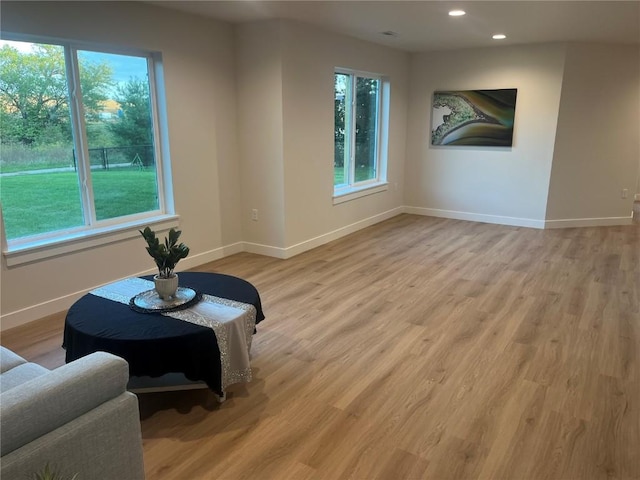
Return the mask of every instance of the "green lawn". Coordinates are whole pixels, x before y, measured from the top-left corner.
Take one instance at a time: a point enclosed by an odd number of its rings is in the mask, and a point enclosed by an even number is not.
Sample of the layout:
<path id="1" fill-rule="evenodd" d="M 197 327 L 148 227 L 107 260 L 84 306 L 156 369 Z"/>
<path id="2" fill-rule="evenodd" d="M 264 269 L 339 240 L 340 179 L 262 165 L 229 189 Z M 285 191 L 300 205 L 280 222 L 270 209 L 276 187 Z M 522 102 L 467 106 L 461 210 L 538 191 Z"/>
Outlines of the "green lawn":
<path id="1" fill-rule="evenodd" d="M 11 164 L 3 163 L 0 167 L 0 173 L 8 173 L 21 172 L 33 170 L 38 170 L 56 168 L 71 168 L 71 167 L 68 161 L 61 163 L 54 163 L 47 161 L 40 162 L 31 162 L 27 164 Z"/>
<path id="2" fill-rule="evenodd" d="M 356 182 L 363 181 L 372 178 L 374 175 L 374 173 L 370 167 L 361 167 L 356 169 Z M 344 171 L 343 167 L 339 167 L 335 166 L 334 169 L 334 185 L 341 185 L 344 181 Z"/>
<path id="3" fill-rule="evenodd" d="M 7 237 L 12 239 L 80 226 L 83 224 L 83 220 L 77 174 L 73 172 L 56 172 L 0 177 L 0 193 Z M 155 173 L 155 170 L 121 169 L 92 171 L 92 177 L 97 219 L 101 220 L 158 209 Z M 370 177 L 370 169 L 362 168 L 356 172 L 356 180 L 360 181 Z M 342 184 L 343 180 L 343 169 L 334 168 L 334 185 Z"/>
<path id="4" fill-rule="evenodd" d="M 46 173 L 1 177 L 0 182 L 0 194 L 7 238 L 11 239 L 79 226 L 83 223 L 77 174 L 73 172 Z M 92 178 L 96 210 L 96 216 L 100 220 L 152 210 L 158 209 L 155 170 L 130 170 L 92 171 Z"/>

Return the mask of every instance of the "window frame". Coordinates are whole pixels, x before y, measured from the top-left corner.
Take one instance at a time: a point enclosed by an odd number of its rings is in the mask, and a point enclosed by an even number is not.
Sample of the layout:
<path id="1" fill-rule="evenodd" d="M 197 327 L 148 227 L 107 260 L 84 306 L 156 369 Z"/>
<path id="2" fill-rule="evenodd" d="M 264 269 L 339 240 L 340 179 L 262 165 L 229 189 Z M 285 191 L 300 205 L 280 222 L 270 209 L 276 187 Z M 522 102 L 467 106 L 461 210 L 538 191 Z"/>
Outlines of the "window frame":
<path id="1" fill-rule="evenodd" d="M 2 240 L 2 252 L 8 266 L 16 265 L 89 248 L 137 236 L 139 227 L 150 225 L 159 230 L 178 227 L 179 218 L 174 211 L 169 161 L 168 130 L 164 101 L 160 96 L 164 91 L 162 67 L 162 57 L 159 52 L 36 35 L 1 32 L 1 40 L 37 43 L 60 46 L 64 49 L 66 74 L 73 145 L 77 154 L 77 173 L 84 225 L 8 240 L 4 229 L 4 215 L 0 205 L 0 213 Z M 102 220 L 97 220 L 90 168 L 89 149 L 82 96 L 78 58 L 78 51 L 91 51 L 100 53 L 141 57 L 146 59 L 149 88 L 149 97 L 155 162 L 158 205 L 156 209 Z"/>
<path id="2" fill-rule="evenodd" d="M 349 136 L 349 157 L 348 178 L 345 183 L 333 186 L 333 205 L 338 204 L 368 195 L 388 190 L 387 171 L 388 119 L 390 87 L 388 78 L 381 74 L 346 68 L 336 67 L 334 71 L 334 87 L 333 96 L 335 102 L 335 74 L 341 74 L 350 76 L 349 87 L 351 91 L 351 104 L 349 108 L 351 118 L 355 118 L 357 105 L 355 97 L 357 78 L 374 79 L 379 82 L 379 89 L 377 99 L 375 165 L 376 177 L 361 181 L 355 181 L 355 143 L 356 139 L 355 124 L 350 125 L 349 131 L 344 134 Z"/>

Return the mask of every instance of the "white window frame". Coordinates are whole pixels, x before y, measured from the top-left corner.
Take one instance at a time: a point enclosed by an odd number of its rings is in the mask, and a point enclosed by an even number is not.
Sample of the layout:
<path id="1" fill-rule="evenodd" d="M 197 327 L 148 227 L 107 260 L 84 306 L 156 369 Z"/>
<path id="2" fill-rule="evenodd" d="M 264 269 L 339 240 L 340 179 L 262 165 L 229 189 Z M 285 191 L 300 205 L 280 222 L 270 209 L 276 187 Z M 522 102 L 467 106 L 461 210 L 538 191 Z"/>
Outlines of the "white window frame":
<path id="1" fill-rule="evenodd" d="M 170 171 L 166 110 L 163 102 L 159 98 L 158 91 L 164 93 L 161 53 L 129 48 L 121 48 L 35 35 L 12 34 L 3 32 L 1 39 L 6 40 L 57 45 L 64 48 L 69 96 L 69 103 L 74 147 L 77 153 L 77 170 L 85 225 L 11 240 L 6 237 L 3 218 L 1 218 L 2 252 L 8 266 L 14 266 L 139 236 L 139 228 L 148 225 L 158 230 L 178 227 L 179 219 L 174 210 Z M 149 80 L 150 108 L 152 117 L 153 139 L 158 199 L 157 210 L 97 221 L 91 181 L 82 92 L 75 87 L 80 84 L 77 53 L 80 49 L 105 53 L 146 57 Z"/>
<path id="2" fill-rule="evenodd" d="M 355 125 L 349 125 L 349 131 L 344 133 L 349 136 L 350 149 L 348 173 L 345 183 L 340 185 L 334 185 L 333 204 L 340 204 L 354 199 L 388 190 L 387 173 L 387 162 L 388 140 L 390 83 L 385 76 L 379 74 L 338 67 L 334 69 L 334 74 L 342 74 L 350 76 L 351 103 L 348 107 L 351 113 L 351 118 L 355 118 L 356 111 L 355 96 L 357 78 L 377 79 L 380 85 L 378 97 L 376 129 L 377 133 L 375 153 L 375 165 L 376 177 L 365 181 L 355 182 Z"/>

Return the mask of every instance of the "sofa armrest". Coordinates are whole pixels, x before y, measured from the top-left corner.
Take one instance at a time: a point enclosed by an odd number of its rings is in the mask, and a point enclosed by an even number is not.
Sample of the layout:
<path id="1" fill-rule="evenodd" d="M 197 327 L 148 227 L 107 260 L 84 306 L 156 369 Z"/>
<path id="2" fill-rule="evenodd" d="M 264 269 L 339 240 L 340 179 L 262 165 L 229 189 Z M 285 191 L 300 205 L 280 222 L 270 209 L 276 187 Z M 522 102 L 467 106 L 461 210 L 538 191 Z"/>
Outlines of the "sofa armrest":
<path id="1" fill-rule="evenodd" d="M 116 397 L 125 391 L 129 376 L 128 363 L 124 360 L 106 352 L 97 352 L 65 365 L 39 377 L 26 382 L 3 393 L 0 404 L 0 448 L 2 456 L 84 414 L 107 401 Z"/>
<path id="2" fill-rule="evenodd" d="M 66 424 L 3 456 L 0 463 L 0 479 L 31 480 L 36 478 L 36 472 L 42 472 L 47 464 L 62 479 L 69 480 L 75 477 L 79 480 L 144 480 L 144 456 L 142 446 L 140 421 L 137 397 L 128 391 Z"/>

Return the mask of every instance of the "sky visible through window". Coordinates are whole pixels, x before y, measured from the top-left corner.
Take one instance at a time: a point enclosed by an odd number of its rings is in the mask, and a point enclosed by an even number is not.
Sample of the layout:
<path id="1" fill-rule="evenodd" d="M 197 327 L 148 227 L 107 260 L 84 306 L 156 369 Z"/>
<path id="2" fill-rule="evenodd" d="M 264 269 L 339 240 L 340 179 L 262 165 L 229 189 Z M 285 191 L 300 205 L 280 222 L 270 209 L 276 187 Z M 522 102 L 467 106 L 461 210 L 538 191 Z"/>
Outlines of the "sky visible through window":
<path id="1" fill-rule="evenodd" d="M 82 59 L 95 63 L 106 63 L 110 65 L 112 69 L 112 78 L 115 84 L 122 84 L 135 77 L 139 78 L 142 72 L 146 72 L 147 67 L 145 58 L 125 55 L 82 50 L 78 52 Z M 16 49 L 21 53 L 30 53 L 34 51 L 34 43 L 18 41 L 0 40 L 0 48 L 8 45 Z"/>

